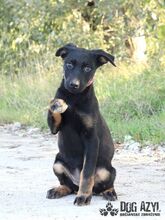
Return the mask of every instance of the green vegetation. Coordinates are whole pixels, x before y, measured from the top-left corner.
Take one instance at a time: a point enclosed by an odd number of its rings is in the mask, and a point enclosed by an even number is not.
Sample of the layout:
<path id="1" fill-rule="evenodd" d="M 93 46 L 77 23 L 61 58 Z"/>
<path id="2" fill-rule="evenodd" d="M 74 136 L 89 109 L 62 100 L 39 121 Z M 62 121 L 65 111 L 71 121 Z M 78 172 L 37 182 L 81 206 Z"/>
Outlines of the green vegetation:
<path id="1" fill-rule="evenodd" d="M 139 141 L 151 141 L 155 143 L 165 142 L 165 73 L 164 69 L 165 65 L 165 2 L 162 0 L 141 0 L 136 2 L 132 0 L 119 0 L 115 1 L 105 0 L 100 1 L 84 0 L 80 1 L 74 0 L 53 0 L 31 1 L 22 0 L 18 1 L 10 0 L 6 1 L 2 0 L 0 3 L 0 64 L 1 68 L 0 73 L 0 123 L 6 123 L 19 121 L 24 124 L 37 126 L 43 129 L 47 129 L 46 116 L 46 108 L 50 100 L 54 95 L 62 76 L 61 61 L 54 56 L 55 50 L 59 47 L 66 43 L 71 42 L 83 47 L 92 48 L 103 48 L 116 56 L 117 60 L 117 68 L 113 67 L 109 64 L 101 68 L 97 73 L 95 79 L 95 88 L 102 112 L 109 126 L 116 141 L 123 141 L 124 136 L 129 134 Z M 137 63 L 134 54 L 138 45 L 136 45 L 134 39 L 143 35 L 147 48 L 145 52 L 147 58 L 147 62 Z"/>
<path id="2" fill-rule="evenodd" d="M 155 143 L 161 142 L 165 140 L 165 75 L 159 68 L 151 68 L 142 66 L 138 67 L 134 64 L 127 65 L 120 64 L 117 68 L 113 67 L 109 64 L 97 72 L 95 79 L 95 88 L 98 99 L 100 103 L 101 110 L 111 130 L 116 141 L 122 141 L 125 135 L 129 134 L 133 136 L 136 140 L 141 141 L 149 140 Z M 56 62 L 52 54 L 52 61 L 50 58 L 48 68 L 46 70 L 44 63 L 47 59 L 44 58 L 43 62 L 30 64 L 24 70 L 23 68 L 21 76 L 9 77 L 1 77 L 0 88 L 1 88 L 0 103 L 0 122 L 10 122 L 19 121 L 24 124 L 33 125 L 44 129 L 47 128 L 46 117 L 46 108 L 50 100 L 53 96 L 60 82 L 62 69 L 60 64 Z"/>
<path id="3" fill-rule="evenodd" d="M 135 65 L 125 66 L 119 66 L 119 69 L 114 69 L 112 73 L 109 73 L 107 67 L 105 71 L 98 77 L 98 83 L 96 83 L 96 89 L 101 106 L 102 111 L 109 125 L 112 129 L 114 136 L 116 140 L 120 140 L 127 134 L 129 134 L 139 141 L 142 140 L 150 140 L 156 143 L 165 140 L 165 72 L 160 70 L 159 68 L 150 67 L 143 67 L 139 68 Z"/>

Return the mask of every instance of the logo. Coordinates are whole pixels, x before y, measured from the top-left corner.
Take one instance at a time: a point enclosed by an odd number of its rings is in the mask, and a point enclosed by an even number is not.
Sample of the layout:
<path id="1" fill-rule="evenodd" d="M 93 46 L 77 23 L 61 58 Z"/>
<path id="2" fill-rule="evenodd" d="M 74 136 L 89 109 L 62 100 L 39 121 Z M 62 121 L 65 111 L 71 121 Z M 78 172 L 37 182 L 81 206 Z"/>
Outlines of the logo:
<path id="1" fill-rule="evenodd" d="M 101 215 L 104 216 L 109 216 L 107 215 L 115 216 L 119 214 L 121 216 L 156 216 L 160 216 L 160 213 L 161 211 L 159 207 L 159 202 L 149 202 L 143 201 L 136 203 L 138 202 L 129 202 L 121 201 L 119 205 L 121 206 L 118 208 L 112 206 L 114 205 L 110 202 L 107 203 L 105 208 L 103 208 L 99 209 Z"/>
<path id="2" fill-rule="evenodd" d="M 112 217 L 113 216 L 117 215 L 119 210 L 115 208 L 113 208 L 113 206 L 109 201 L 106 205 L 106 208 L 104 209 L 100 209 L 100 214 L 104 216 L 107 216 L 109 213 Z"/>

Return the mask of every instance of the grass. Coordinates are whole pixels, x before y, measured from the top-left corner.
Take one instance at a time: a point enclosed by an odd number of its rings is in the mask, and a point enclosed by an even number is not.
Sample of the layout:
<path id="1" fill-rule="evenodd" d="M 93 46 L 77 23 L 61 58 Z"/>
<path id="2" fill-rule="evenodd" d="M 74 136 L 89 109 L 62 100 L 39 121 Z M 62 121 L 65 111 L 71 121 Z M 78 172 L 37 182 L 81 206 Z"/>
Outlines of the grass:
<path id="1" fill-rule="evenodd" d="M 149 68 L 145 66 L 128 65 L 120 65 L 118 69 L 113 69 L 113 72 L 109 73 L 107 67 L 104 70 L 97 79 L 96 86 L 97 95 L 99 99 L 103 115 L 106 119 L 108 124 L 112 129 L 113 134 L 115 139 L 121 141 L 126 134 L 132 135 L 137 141 L 144 141 L 149 140 L 155 143 L 159 143 L 165 141 L 165 74 L 162 69 L 156 68 Z"/>
<path id="2" fill-rule="evenodd" d="M 97 71 L 95 79 L 95 89 L 100 105 L 101 111 L 109 126 L 112 132 L 113 138 L 117 141 L 123 141 L 125 135 L 129 135 L 133 136 L 135 140 L 143 142 L 148 141 L 155 143 L 160 143 L 165 141 L 165 75 L 164 70 L 156 66 L 152 67 L 132 64 L 119 64 L 116 69 L 109 64 Z M 20 69 L 20 74 L 17 76 L 4 76 L 2 72 L 0 76 L 0 123 L 8 123 L 18 121 L 24 124 L 36 126 L 45 129 L 47 128 L 46 115 L 46 108 L 50 100 L 53 96 L 60 82 L 62 69 L 60 61 L 57 61 L 52 54 L 46 54 L 48 55 L 36 60 L 29 60 L 26 67 Z"/>

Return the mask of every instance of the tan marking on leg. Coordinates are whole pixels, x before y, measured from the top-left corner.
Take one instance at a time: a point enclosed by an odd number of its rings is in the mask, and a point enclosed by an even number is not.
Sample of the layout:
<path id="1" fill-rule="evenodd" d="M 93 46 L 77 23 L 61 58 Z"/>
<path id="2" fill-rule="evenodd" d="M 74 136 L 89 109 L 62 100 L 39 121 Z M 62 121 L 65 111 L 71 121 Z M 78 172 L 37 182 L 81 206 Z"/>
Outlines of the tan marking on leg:
<path id="1" fill-rule="evenodd" d="M 60 185 L 62 186 L 56 187 L 54 189 L 57 193 L 58 191 L 59 197 L 61 197 L 65 196 L 71 193 L 71 189 L 68 187 L 64 185 Z"/>
<path id="2" fill-rule="evenodd" d="M 54 173 L 55 172 L 59 174 L 65 173 L 64 172 L 64 166 L 60 163 L 55 163 L 53 166 Z"/>
<path id="3" fill-rule="evenodd" d="M 96 171 L 95 178 L 95 182 L 96 184 L 100 182 L 105 181 L 110 177 L 110 172 L 104 168 L 98 168 Z"/>
<path id="4" fill-rule="evenodd" d="M 63 173 L 71 179 L 74 184 L 78 186 L 79 185 L 80 173 L 78 169 L 77 169 L 72 173 L 64 166 L 59 162 L 58 162 L 54 164 L 53 167 L 54 172 L 58 174 L 62 174 Z"/>
<path id="5" fill-rule="evenodd" d="M 114 187 L 111 187 L 101 193 L 106 200 L 113 201 L 117 200 L 117 195 L 115 191 Z"/>
<path id="6" fill-rule="evenodd" d="M 113 192 L 114 190 L 114 188 L 112 187 L 108 189 L 103 192 L 104 193 L 109 192 Z"/>
<path id="7" fill-rule="evenodd" d="M 52 115 L 53 113 L 53 117 L 55 121 L 55 125 L 57 129 L 59 126 L 60 126 L 62 118 L 60 113 L 57 113 L 53 112 Z"/>
<path id="8" fill-rule="evenodd" d="M 92 190 L 94 185 L 94 176 L 91 176 L 91 177 L 87 179 L 83 178 L 83 174 L 81 171 L 80 178 L 80 182 L 79 187 L 78 196 L 85 195 L 83 196 L 87 196 L 91 194 L 92 194 Z"/>

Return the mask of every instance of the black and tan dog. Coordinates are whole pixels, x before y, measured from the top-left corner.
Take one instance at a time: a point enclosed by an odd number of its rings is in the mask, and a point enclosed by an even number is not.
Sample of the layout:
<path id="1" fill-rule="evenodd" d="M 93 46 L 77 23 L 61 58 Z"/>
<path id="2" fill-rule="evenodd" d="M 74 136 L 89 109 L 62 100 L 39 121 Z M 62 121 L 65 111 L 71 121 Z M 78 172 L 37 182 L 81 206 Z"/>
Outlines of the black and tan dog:
<path id="1" fill-rule="evenodd" d="M 96 69 L 102 65 L 108 62 L 115 66 L 113 56 L 101 50 L 88 50 L 77 47 L 72 44 L 68 44 L 56 51 L 56 56 L 61 56 L 64 61 L 64 75 L 61 84 L 56 93 L 54 100 L 51 101 L 50 107 L 48 113 L 48 124 L 52 133 L 55 134 L 58 132 L 58 140 L 59 152 L 56 156 L 53 168 L 55 174 L 58 178 L 61 186 L 50 189 L 47 193 L 47 198 L 52 199 L 58 198 L 77 192 L 77 196 L 75 199 L 74 204 L 79 205 L 85 205 L 90 203 L 92 194 L 102 194 L 107 199 L 112 201 L 118 199 L 114 187 L 114 182 L 116 174 L 115 168 L 110 164 L 114 153 L 114 147 L 110 132 L 105 122 L 100 113 L 97 99 L 94 92 L 93 83 L 93 79 Z"/>

